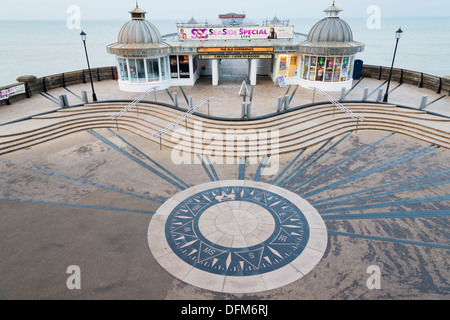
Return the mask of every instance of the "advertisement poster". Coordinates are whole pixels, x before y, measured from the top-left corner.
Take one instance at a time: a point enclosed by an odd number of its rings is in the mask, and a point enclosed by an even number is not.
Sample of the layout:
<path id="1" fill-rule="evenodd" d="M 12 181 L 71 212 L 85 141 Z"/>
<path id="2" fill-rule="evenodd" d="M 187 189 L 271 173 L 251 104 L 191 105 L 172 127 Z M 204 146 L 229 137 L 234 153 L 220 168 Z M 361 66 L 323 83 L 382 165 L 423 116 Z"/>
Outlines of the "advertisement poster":
<path id="1" fill-rule="evenodd" d="M 294 35 L 294 26 L 278 26 L 274 27 L 264 26 L 253 26 L 251 27 L 231 27 L 195 28 L 178 28 L 178 37 L 180 41 L 199 40 L 221 40 L 262 39 L 292 39 Z"/>
<path id="2" fill-rule="evenodd" d="M 170 70 L 171 78 L 178 78 L 178 60 L 177 56 L 171 56 L 169 57 L 170 61 Z"/>
<path id="3" fill-rule="evenodd" d="M 0 100 L 3 100 L 8 99 L 13 96 L 20 94 L 25 93 L 25 85 L 20 85 L 11 88 L 0 91 Z"/>

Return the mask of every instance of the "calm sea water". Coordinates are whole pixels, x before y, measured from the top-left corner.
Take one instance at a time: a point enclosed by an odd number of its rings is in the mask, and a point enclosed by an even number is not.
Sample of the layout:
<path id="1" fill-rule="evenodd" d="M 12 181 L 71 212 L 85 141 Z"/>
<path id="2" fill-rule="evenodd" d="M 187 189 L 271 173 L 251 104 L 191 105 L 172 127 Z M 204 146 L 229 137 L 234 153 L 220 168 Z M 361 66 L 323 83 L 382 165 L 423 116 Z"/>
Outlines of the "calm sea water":
<path id="1" fill-rule="evenodd" d="M 343 18 L 352 28 L 355 40 L 366 44 L 365 51 L 356 56 L 367 64 L 389 66 L 391 65 L 395 42 L 395 31 L 400 27 L 405 31 L 399 45 L 395 67 L 418 71 L 439 76 L 450 76 L 450 21 L 449 17 L 429 18 L 382 18 L 380 29 L 370 30 L 366 25 L 366 18 Z M 16 78 L 22 75 L 34 75 L 38 77 L 81 69 L 87 67 L 83 45 L 79 34 L 82 30 L 68 30 L 65 21 L 0 21 L 0 31 L 2 43 L 0 47 L 0 60 L 2 64 L 0 70 L 0 86 L 14 83 Z M 114 57 L 106 52 L 106 45 L 117 41 L 117 36 L 121 27 L 127 20 L 122 21 L 83 21 L 83 28 L 87 35 L 87 43 L 91 68 L 115 65 Z M 153 20 L 148 18 L 159 30 L 162 35 L 176 32 L 176 21 L 166 20 Z M 291 24 L 295 25 L 295 31 L 307 34 L 318 19 L 291 19 Z M 257 24 L 264 20 L 253 19 Z"/>

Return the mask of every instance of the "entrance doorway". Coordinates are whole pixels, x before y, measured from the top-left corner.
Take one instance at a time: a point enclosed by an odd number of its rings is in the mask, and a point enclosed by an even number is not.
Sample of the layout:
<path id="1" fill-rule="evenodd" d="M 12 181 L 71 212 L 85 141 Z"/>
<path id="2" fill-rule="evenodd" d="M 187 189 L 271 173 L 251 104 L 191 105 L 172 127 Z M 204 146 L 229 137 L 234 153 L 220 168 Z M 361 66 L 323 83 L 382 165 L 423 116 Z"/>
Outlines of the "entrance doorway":
<path id="1" fill-rule="evenodd" d="M 221 82 L 237 82 L 235 81 L 241 82 L 249 78 L 249 59 L 223 59 L 219 61 L 219 78 Z"/>

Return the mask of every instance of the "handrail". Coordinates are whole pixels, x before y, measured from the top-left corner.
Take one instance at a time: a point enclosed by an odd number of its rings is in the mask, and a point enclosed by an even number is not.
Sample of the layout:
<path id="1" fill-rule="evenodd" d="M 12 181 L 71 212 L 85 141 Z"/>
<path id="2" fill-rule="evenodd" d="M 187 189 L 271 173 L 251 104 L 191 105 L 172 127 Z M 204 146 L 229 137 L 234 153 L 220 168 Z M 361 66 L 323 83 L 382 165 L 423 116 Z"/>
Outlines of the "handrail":
<path id="1" fill-rule="evenodd" d="M 126 107 L 119 112 L 111 116 L 112 121 L 113 120 L 118 120 L 116 119 L 124 115 L 135 106 L 144 98 L 148 95 L 153 92 L 156 92 L 159 87 L 157 86 L 149 89 L 143 93 Z"/>
<path id="2" fill-rule="evenodd" d="M 364 117 L 357 115 L 356 115 L 350 110 L 343 105 L 338 101 L 325 92 L 315 87 L 309 87 L 315 91 L 319 92 L 320 94 L 326 98 L 332 103 L 334 104 L 334 106 L 339 108 L 346 113 L 351 117 L 355 119 L 357 119 L 358 123 L 360 121 L 364 121 L 365 119 Z M 334 112 L 333 110 L 333 114 L 334 116 Z"/>
<path id="3" fill-rule="evenodd" d="M 159 131 L 152 134 L 153 137 L 158 137 L 159 135 L 160 141 L 160 149 L 162 149 L 162 136 L 173 130 L 176 127 L 183 121 L 186 121 L 186 127 L 187 125 L 187 118 L 193 114 L 195 112 L 202 106 L 207 103 L 208 103 L 208 109 L 209 107 L 209 102 L 215 98 L 213 97 L 209 97 L 202 100 L 197 104 L 193 106 L 186 112 L 175 121 L 167 127 L 164 129 Z"/>

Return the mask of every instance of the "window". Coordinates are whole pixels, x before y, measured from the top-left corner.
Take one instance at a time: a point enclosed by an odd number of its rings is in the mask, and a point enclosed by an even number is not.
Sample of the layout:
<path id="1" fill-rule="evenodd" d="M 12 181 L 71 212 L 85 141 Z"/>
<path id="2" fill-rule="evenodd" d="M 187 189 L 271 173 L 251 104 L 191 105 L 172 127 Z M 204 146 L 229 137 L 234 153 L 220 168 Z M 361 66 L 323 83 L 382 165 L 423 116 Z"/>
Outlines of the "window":
<path id="1" fill-rule="evenodd" d="M 148 75 L 147 77 L 149 82 L 160 81 L 159 68 L 159 59 L 148 59 L 146 60 L 147 64 L 147 71 Z"/>
<path id="2" fill-rule="evenodd" d="M 161 80 L 164 81 L 169 79 L 168 64 L 168 57 L 166 56 L 160 58 L 161 74 Z"/>
<path id="3" fill-rule="evenodd" d="M 119 79 L 123 81 L 127 81 L 129 80 L 128 69 L 127 60 L 122 58 L 120 58 L 118 59 L 119 67 Z"/>
<path id="4" fill-rule="evenodd" d="M 308 56 L 304 55 L 302 58 L 302 73 L 301 77 L 306 80 L 314 81 L 329 82 L 340 82 L 347 81 L 351 79 L 351 70 L 354 57 L 324 57 Z"/>
<path id="5" fill-rule="evenodd" d="M 146 82 L 145 77 L 145 68 L 144 59 L 136 59 L 137 68 L 138 72 L 138 82 L 141 83 Z"/>
<path id="6" fill-rule="evenodd" d="M 130 75 L 131 78 L 130 81 L 135 83 L 139 80 L 137 80 L 138 77 L 136 65 L 136 60 L 134 59 L 129 59 Z"/>

